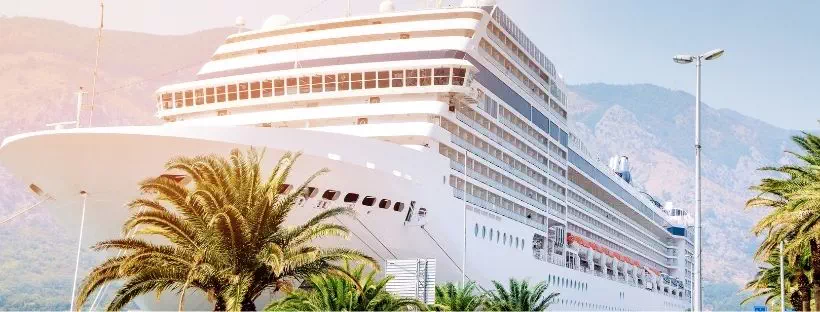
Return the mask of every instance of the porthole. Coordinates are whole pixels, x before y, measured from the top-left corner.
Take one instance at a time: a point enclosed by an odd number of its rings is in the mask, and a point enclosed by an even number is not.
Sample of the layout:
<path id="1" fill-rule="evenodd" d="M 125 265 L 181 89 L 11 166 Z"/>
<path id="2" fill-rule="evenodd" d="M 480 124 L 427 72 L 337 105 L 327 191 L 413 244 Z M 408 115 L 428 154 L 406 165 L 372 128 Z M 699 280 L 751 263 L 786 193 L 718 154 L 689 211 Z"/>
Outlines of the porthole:
<path id="1" fill-rule="evenodd" d="M 404 207 L 405 207 L 403 203 L 399 202 L 396 202 L 393 206 L 393 210 L 399 212 L 403 211 Z"/>
<path id="2" fill-rule="evenodd" d="M 492 228 L 491 227 L 489 234 L 489 240 L 492 241 L 493 239 L 494 232 Z"/>
<path id="3" fill-rule="evenodd" d="M 383 199 L 379 202 L 378 206 L 379 208 L 386 209 L 390 207 L 391 205 L 391 200 L 387 199 Z"/>
<path id="4" fill-rule="evenodd" d="M 477 238 L 477 236 L 479 232 L 479 226 L 476 222 L 474 230 L 474 234 Z"/>
<path id="5" fill-rule="evenodd" d="M 482 226 L 482 238 L 486 238 L 487 231 L 486 226 Z"/>
<path id="6" fill-rule="evenodd" d="M 505 232 L 503 235 L 503 244 L 505 244 L 506 246 L 507 242 L 507 235 Z"/>
<path id="7" fill-rule="evenodd" d="M 376 198 L 372 196 L 365 196 L 362 202 L 362 205 L 366 206 L 370 206 L 372 207 L 375 203 Z"/>
<path id="8" fill-rule="evenodd" d="M 306 191 L 305 189 L 305 193 L 304 197 L 307 198 L 314 198 L 318 193 L 318 189 L 315 187 L 307 187 Z"/>
<path id="9" fill-rule="evenodd" d="M 343 199 L 344 202 L 347 203 L 355 203 L 358 201 L 359 195 L 360 194 L 352 193 L 348 193 Z"/>
<path id="10" fill-rule="evenodd" d="M 323 193 L 322 198 L 326 200 L 330 200 L 332 201 L 338 199 L 339 195 L 340 197 L 340 192 L 335 190 L 328 190 Z"/>

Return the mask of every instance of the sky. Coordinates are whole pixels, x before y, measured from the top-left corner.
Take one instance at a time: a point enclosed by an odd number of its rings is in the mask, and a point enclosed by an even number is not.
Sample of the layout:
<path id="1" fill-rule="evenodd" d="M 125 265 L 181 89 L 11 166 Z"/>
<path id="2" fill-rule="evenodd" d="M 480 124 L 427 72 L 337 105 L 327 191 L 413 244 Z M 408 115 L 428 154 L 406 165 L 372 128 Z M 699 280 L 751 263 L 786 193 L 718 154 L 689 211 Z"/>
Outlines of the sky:
<path id="1" fill-rule="evenodd" d="M 717 48 L 727 50 L 722 58 L 704 63 L 702 70 L 702 100 L 710 106 L 731 109 L 786 129 L 820 130 L 820 74 L 820 19 L 815 18 L 820 9 L 820 1 L 733 1 L 571 0 L 498 0 L 499 4 L 555 64 L 568 84 L 600 82 L 615 84 L 649 83 L 695 94 L 695 66 L 672 63 L 675 54 L 698 54 Z M 111 29 L 163 34 L 184 34 L 212 28 L 233 26 L 236 16 L 243 16 L 249 28 L 258 28 L 269 15 L 283 14 L 298 22 L 344 16 L 347 0 L 107 0 L 104 27 Z M 64 21 L 81 26 L 94 27 L 99 23 L 99 0 L 0 0 L 0 14 L 7 16 L 30 16 Z M 351 13 L 355 15 L 375 13 L 381 0 L 351 0 Z M 393 0 L 398 11 L 422 8 L 426 0 Z M 444 5 L 458 5 L 458 0 L 443 0 Z"/>

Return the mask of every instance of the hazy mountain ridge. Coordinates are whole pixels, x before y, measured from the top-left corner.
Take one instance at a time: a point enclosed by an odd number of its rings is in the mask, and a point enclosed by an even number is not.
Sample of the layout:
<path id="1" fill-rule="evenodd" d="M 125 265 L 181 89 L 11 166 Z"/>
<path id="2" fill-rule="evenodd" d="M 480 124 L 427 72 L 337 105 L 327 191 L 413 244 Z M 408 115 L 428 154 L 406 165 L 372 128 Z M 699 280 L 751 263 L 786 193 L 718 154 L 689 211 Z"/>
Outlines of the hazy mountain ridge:
<path id="1" fill-rule="evenodd" d="M 678 207 L 691 208 L 694 204 L 694 97 L 687 93 L 647 84 L 629 85 L 611 85 L 597 83 L 571 86 L 574 107 L 570 107 L 571 119 L 577 135 L 604 160 L 616 154 L 629 156 L 635 183 L 663 202 L 670 201 Z M 721 293 L 708 293 L 704 296 L 712 299 L 712 307 L 722 309 L 739 309 L 737 290 L 754 274 L 757 266 L 751 258 L 758 240 L 748 232 L 762 212 L 743 210 L 744 202 L 753 194 L 747 189 L 762 176 L 756 169 L 766 165 L 778 164 L 784 159 L 783 149 L 790 145 L 790 136 L 799 132 L 779 128 L 728 109 L 713 109 L 704 103 L 702 112 L 703 180 L 704 275 L 706 290 Z"/>
<path id="2" fill-rule="evenodd" d="M 46 129 L 46 123 L 75 120 L 76 91 L 80 85 L 90 92 L 95 51 L 96 29 L 84 28 L 57 21 L 19 17 L 15 18 L 0 18 L 0 98 L 0 138 L 24 132 Z M 233 29 L 215 29 L 182 36 L 161 36 L 119 31 L 105 31 L 101 48 L 94 125 L 125 125 L 157 123 L 153 93 L 160 85 L 193 79 L 199 67 Z M 61 229 L 43 207 L 39 207 L 0 228 L 0 310 L 68 310 L 77 234 L 75 229 Z M 15 179 L 0 164 L 0 219 L 33 203 L 34 199 L 23 183 Z M 88 268 L 97 260 L 98 255 L 85 251 L 80 266 Z M 85 113 L 82 119 L 86 124 L 89 115 Z"/>
<path id="3" fill-rule="evenodd" d="M 616 153 L 627 154 L 632 161 L 635 180 L 661 200 L 671 200 L 680 206 L 691 205 L 693 124 L 691 95 L 650 85 L 619 86 L 592 84 L 571 87 L 575 92 L 570 111 L 578 133 L 590 148 L 600 151 L 604 158 Z M 731 111 L 706 109 L 704 124 L 705 172 L 704 195 L 706 243 L 710 250 L 705 256 L 706 276 L 711 282 L 706 294 L 717 307 L 732 308 L 731 292 L 755 270 L 750 258 L 754 240 L 747 231 L 754 217 L 741 209 L 748 187 L 756 178 L 748 174 L 750 169 L 782 159 L 782 148 L 792 132 L 774 127 Z M 47 123 L 74 119 L 75 91 L 80 84 L 90 89 L 96 30 L 53 21 L 30 18 L 0 18 L 0 109 L 4 114 L 0 121 L 0 138 L 23 132 L 45 129 Z M 217 29 L 179 36 L 162 36 L 120 31 L 105 31 L 101 52 L 97 104 L 94 114 L 94 125 L 155 124 L 153 91 L 161 85 L 193 79 L 199 64 L 206 60 L 232 29 Z M 43 207 L 39 207 L 16 220 L 0 227 L 0 310 L 68 310 L 76 237 L 75 229 L 62 230 Z M 27 188 L 0 166 L 0 218 L 34 202 Z M 94 253 L 85 252 L 81 266 L 88 268 L 95 258 Z"/>

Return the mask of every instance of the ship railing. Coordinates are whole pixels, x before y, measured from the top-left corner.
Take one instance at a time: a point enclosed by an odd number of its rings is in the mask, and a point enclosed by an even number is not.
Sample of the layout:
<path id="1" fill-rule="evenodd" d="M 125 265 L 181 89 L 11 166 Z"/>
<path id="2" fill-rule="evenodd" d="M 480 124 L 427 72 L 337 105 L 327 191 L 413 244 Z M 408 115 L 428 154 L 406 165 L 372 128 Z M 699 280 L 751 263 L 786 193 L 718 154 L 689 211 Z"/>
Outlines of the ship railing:
<path id="1" fill-rule="evenodd" d="M 519 200 L 526 202 L 539 210 L 546 213 L 551 213 L 557 216 L 562 214 L 555 208 L 549 207 L 547 204 L 540 202 L 532 197 L 525 194 L 519 191 L 509 187 L 500 182 L 494 180 L 479 172 L 468 168 L 467 173 L 468 176 L 496 189 L 497 189 Z"/>
<path id="2" fill-rule="evenodd" d="M 503 139 L 485 127 L 466 115 L 460 113 L 456 113 L 456 118 L 480 133 L 491 139 L 491 140 L 513 152 L 520 157 L 525 159 L 537 168 L 540 168 L 544 164 L 522 150 L 518 147 Z M 545 170 L 548 174 L 553 175 L 552 170 Z M 549 154 L 548 148 L 544 153 Z M 561 162 L 560 158 L 556 157 Z"/>
<path id="3" fill-rule="evenodd" d="M 451 159 L 450 162 L 450 167 L 455 170 L 459 172 L 464 173 L 465 167 L 463 163 Z"/>
<path id="4" fill-rule="evenodd" d="M 500 122 L 509 128 L 514 132 L 518 134 L 539 148 L 545 153 L 549 153 L 549 149 L 547 145 L 540 141 L 536 138 L 528 133 L 525 129 L 523 129 L 508 118 L 507 118 L 500 114 L 499 118 Z"/>
<path id="5" fill-rule="evenodd" d="M 530 176 L 512 167 L 508 164 L 497 158 L 491 155 L 485 151 L 473 145 L 462 138 L 455 135 L 451 135 L 451 141 L 455 144 L 467 150 L 485 160 L 497 166 L 502 169 L 527 182 L 546 192 L 554 192 L 550 193 L 557 198 L 563 198 L 563 194 L 553 190 L 539 182 Z"/>
<path id="6" fill-rule="evenodd" d="M 648 234 L 642 233 L 637 231 L 636 228 L 641 228 L 641 227 L 618 211 L 613 207 L 605 203 L 588 192 L 578 187 L 572 185 L 568 185 L 569 188 L 578 194 L 583 195 L 586 199 L 594 204 L 596 204 L 602 209 L 606 210 L 610 213 L 619 217 L 621 221 L 631 225 L 633 227 L 628 229 L 634 237 L 635 235 L 637 240 L 641 241 L 645 244 L 652 246 L 659 249 L 665 249 L 666 246 L 652 240 L 645 239 L 642 235 L 648 236 Z M 571 201 L 586 210 L 601 217 L 603 217 L 584 204 L 574 199 L 570 196 Z M 602 219 L 608 222 L 608 218 L 600 218 Z M 618 226 L 615 228 L 622 228 L 624 227 Z M 612 226 L 616 225 L 610 224 Z"/>
<path id="7" fill-rule="evenodd" d="M 488 201 L 475 196 L 471 194 L 465 194 L 466 198 L 466 201 L 477 206 L 496 213 L 504 216 L 524 224 L 546 232 L 548 231 L 547 226 L 536 222 L 523 216 L 519 215 L 496 205 Z"/>
<path id="8" fill-rule="evenodd" d="M 502 64 L 501 64 L 493 57 L 485 51 L 483 49 L 479 49 L 480 53 L 493 64 L 496 68 L 507 76 L 512 80 L 518 84 L 521 89 L 525 90 L 526 93 L 537 100 L 537 103 L 541 105 L 545 110 L 553 112 L 550 107 L 549 102 L 545 100 L 532 90 L 526 86 L 526 82 L 522 81 L 515 73 L 508 69 Z M 552 90 L 545 92 L 548 93 Z M 545 88 L 549 90 L 551 88 Z"/>
<path id="9" fill-rule="evenodd" d="M 546 154 L 548 154 L 559 161 L 562 164 L 566 165 L 567 160 L 558 153 L 550 150 L 548 146 L 530 134 L 524 129 L 519 126 L 514 122 L 508 118 L 501 116 L 500 115 L 499 119 L 501 123 L 509 128 L 514 132 L 520 135 L 530 142 L 538 147 Z"/>
<path id="10" fill-rule="evenodd" d="M 491 32 L 487 32 L 489 38 L 501 47 L 507 54 L 512 56 L 511 59 L 531 75 L 536 78 L 535 80 L 542 86 L 546 89 L 545 93 L 550 93 L 557 98 L 561 99 L 558 95 L 554 94 L 555 90 L 552 90 L 553 85 L 549 81 L 545 81 L 540 75 L 540 74 L 536 72 L 523 60 L 518 56 L 516 52 L 511 49 L 499 38 L 495 34 Z"/>
<path id="11" fill-rule="evenodd" d="M 453 188 L 453 194 L 456 198 L 463 199 L 464 199 L 464 190 L 456 188 Z"/>

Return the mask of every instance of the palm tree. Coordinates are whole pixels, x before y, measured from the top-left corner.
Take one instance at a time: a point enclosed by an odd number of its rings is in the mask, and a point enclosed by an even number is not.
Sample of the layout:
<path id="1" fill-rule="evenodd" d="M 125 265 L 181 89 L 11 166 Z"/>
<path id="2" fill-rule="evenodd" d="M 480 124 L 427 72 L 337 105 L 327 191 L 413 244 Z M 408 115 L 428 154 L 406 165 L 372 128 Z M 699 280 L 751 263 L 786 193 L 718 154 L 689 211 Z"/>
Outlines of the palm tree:
<path id="1" fill-rule="evenodd" d="M 484 296 L 476 294 L 476 284 L 471 281 L 462 286 L 451 282 L 435 286 L 435 304 L 430 307 L 432 310 L 441 311 L 475 311 L 483 304 Z"/>
<path id="2" fill-rule="evenodd" d="M 745 285 L 745 290 L 753 292 L 750 296 L 741 301 L 741 305 L 748 303 L 759 298 L 763 298 L 766 305 L 772 306 L 779 302 L 781 285 L 780 280 L 780 258 L 779 251 L 771 254 L 766 261 L 766 265 L 760 267 L 753 280 L 749 282 Z M 793 292 L 797 293 L 796 289 L 792 291 L 792 287 L 791 283 L 793 278 L 792 274 L 793 268 L 789 266 L 788 262 L 784 261 L 783 271 L 784 271 L 785 291 L 788 299 Z M 802 303 L 799 299 L 797 307 Z"/>
<path id="3" fill-rule="evenodd" d="M 144 197 L 130 202 L 129 207 L 134 211 L 123 227 L 124 234 L 135 230 L 134 237 L 104 241 L 93 246 L 95 250 L 119 249 L 123 254 L 107 260 L 94 268 L 84 280 L 75 304 L 79 308 L 93 292 L 106 283 L 116 280 L 125 281 L 108 306 L 107 310 L 118 310 L 138 296 L 151 292 L 177 291 L 180 295 L 180 310 L 183 306 L 186 291 L 190 288 L 204 292 L 214 304 L 214 310 L 255 310 L 254 300 L 269 289 L 275 292 L 292 287 L 293 283 L 314 274 L 341 269 L 340 262 L 344 260 L 359 260 L 378 266 L 374 259 L 357 251 L 343 248 L 322 249 L 313 244 L 314 240 L 324 237 L 345 237 L 350 233 L 346 227 L 328 221 L 332 218 L 353 213 L 350 209 L 338 208 L 324 210 L 300 225 L 285 226 L 286 218 L 313 179 L 327 170 L 320 170 L 290 192 L 286 192 L 285 182 L 299 154 L 285 153 L 267 178 L 260 171 L 262 156 L 251 147 L 246 154 L 234 148 L 228 158 L 212 155 L 176 158 L 166 163 L 166 170 L 184 172 L 184 179 L 168 175 L 147 179 L 139 184 Z M 192 183 L 182 184 L 188 177 Z"/>
<path id="4" fill-rule="evenodd" d="M 530 288 L 527 280 L 519 281 L 513 278 L 510 278 L 508 288 L 496 281 L 493 281 L 495 291 L 487 293 L 487 300 L 485 304 L 486 309 L 490 311 L 543 311 L 547 309 L 552 301 L 560 294 L 554 293 L 546 294 L 548 285 L 543 281 Z"/>
<path id="5" fill-rule="evenodd" d="M 374 270 L 365 271 L 365 264 L 360 264 L 354 268 L 346 263 L 344 269 L 330 273 L 313 275 L 309 278 L 310 290 L 301 289 L 293 291 L 280 300 L 272 303 L 265 309 L 269 311 L 389 311 L 412 310 L 424 310 L 424 304 L 416 299 L 398 297 L 386 291 L 386 285 L 392 279 L 392 275 L 381 279 L 375 277 L 378 271 Z"/>
<path id="6" fill-rule="evenodd" d="M 820 137 L 807 133 L 802 136 L 793 136 L 793 140 L 805 153 L 786 152 L 799 160 L 800 164 L 775 167 L 765 167 L 760 170 L 779 174 L 782 178 L 764 178 L 759 185 L 753 186 L 752 190 L 759 191 L 758 195 L 747 202 L 747 207 L 772 207 L 772 211 L 757 223 L 753 230 L 756 235 L 765 234 L 766 236 L 756 255 L 759 259 L 766 259 L 781 241 L 787 240 L 786 255 L 790 258 L 798 257 L 805 253 L 809 255 L 811 267 L 811 286 L 815 303 L 815 310 L 820 310 L 820 245 L 818 241 L 820 234 Z M 810 298 L 803 298 L 805 303 Z"/>

